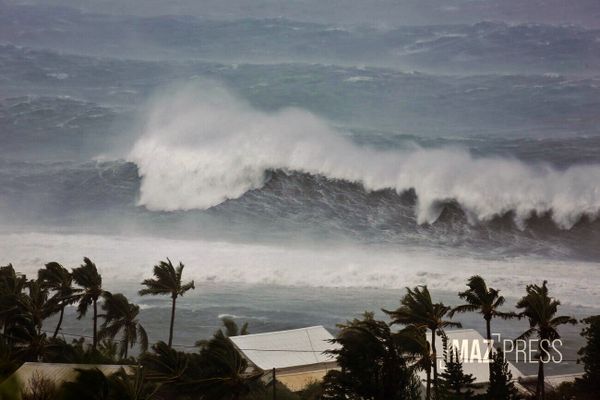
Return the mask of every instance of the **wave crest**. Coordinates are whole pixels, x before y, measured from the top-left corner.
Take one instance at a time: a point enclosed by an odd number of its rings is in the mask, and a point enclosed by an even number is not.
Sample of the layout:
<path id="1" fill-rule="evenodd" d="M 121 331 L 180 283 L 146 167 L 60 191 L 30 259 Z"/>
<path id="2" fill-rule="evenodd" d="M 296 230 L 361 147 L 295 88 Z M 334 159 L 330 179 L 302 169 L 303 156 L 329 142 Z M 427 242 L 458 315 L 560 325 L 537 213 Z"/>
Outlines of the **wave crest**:
<path id="1" fill-rule="evenodd" d="M 596 219 L 600 206 L 600 165 L 581 165 L 559 170 L 545 164 L 530 165 L 514 159 L 498 158 L 476 158 L 464 149 L 453 148 L 398 150 L 378 150 L 356 144 L 319 117 L 300 109 L 288 108 L 275 113 L 266 113 L 257 110 L 219 86 L 192 86 L 185 88 L 172 88 L 149 105 L 142 134 L 130 152 L 129 159 L 137 164 L 142 179 L 139 204 L 151 210 L 171 211 L 209 208 L 262 186 L 269 170 L 297 171 L 361 184 L 368 190 L 392 189 L 400 193 L 413 189 L 417 196 L 415 211 L 419 223 L 434 223 L 448 202 L 457 202 L 473 224 L 510 213 L 521 227 L 530 216 L 550 215 L 559 227 L 569 229 L 584 216 L 592 220 Z"/>

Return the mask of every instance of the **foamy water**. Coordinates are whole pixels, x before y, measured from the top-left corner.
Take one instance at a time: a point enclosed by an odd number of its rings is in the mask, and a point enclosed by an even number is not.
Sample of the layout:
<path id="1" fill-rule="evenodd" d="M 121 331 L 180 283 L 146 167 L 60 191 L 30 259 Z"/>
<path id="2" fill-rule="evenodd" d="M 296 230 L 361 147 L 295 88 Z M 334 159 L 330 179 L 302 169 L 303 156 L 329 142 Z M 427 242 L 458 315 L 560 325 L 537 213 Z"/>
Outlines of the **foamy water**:
<path id="1" fill-rule="evenodd" d="M 304 246 L 252 244 L 197 240 L 177 240 L 148 237 L 45 233 L 0 234 L 1 264 L 12 262 L 17 270 L 32 276 L 45 262 L 57 261 L 69 267 L 79 266 L 83 256 L 88 256 L 97 263 L 108 289 L 113 281 L 119 285 L 139 283 L 151 274 L 151 268 L 157 261 L 170 257 L 173 262 L 181 261 L 186 265 L 185 276 L 200 283 L 229 284 L 233 283 L 278 285 L 294 287 L 366 288 L 382 288 L 389 289 L 426 284 L 432 289 L 455 292 L 463 289 L 467 278 L 475 274 L 483 275 L 491 286 L 499 288 L 507 296 L 520 297 L 528 283 L 541 283 L 542 279 L 548 279 L 553 294 L 566 304 L 596 307 L 600 302 L 600 276 L 597 272 L 600 264 L 590 262 L 566 262 L 540 258 L 514 258 L 502 260 L 489 260 L 465 256 L 438 254 L 430 249 L 408 248 L 388 248 L 348 245 L 320 248 Z"/>
<path id="2" fill-rule="evenodd" d="M 462 208 L 471 222 L 487 221 L 512 211 L 519 227 L 531 216 L 548 214 L 559 227 L 569 229 L 584 216 L 594 221 L 600 209 L 600 165 L 572 166 L 565 170 L 558 170 L 545 164 L 531 165 L 516 160 L 496 157 L 476 158 L 463 149 L 449 148 L 384 151 L 356 145 L 329 126 L 327 122 L 306 111 L 292 108 L 270 114 L 256 110 L 220 87 L 189 85 L 184 89 L 173 89 L 162 94 L 150 106 L 144 121 L 143 132 L 128 157 L 137 164 L 142 179 L 139 204 L 153 210 L 176 210 L 207 209 L 229 199 L 237 199 L 248 191 L 263 186 L 267 170 L 289 170 L 362 184 L 368 190 L 392 189 L 400 193 L 413 189 L 418 197 L 416 210 L 418 223 L 434 223 L 442 211 L 441 205 L 455 200 Z"/>

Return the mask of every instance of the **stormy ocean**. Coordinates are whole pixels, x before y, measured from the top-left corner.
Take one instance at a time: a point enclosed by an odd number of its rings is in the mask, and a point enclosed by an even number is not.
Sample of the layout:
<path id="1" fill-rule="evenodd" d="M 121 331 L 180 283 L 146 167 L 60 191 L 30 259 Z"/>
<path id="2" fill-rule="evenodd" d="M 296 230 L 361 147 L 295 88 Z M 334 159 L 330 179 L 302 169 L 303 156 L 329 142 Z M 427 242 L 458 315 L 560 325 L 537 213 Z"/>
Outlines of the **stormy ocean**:
<path id="1" fill-rule="evenodd" d="M 158 3 L 111 12 L 110 2 L 52 1 L 50 6 L 21 1 L 0 1 L 0 262 L 32 275 L 49 260 L 74 268 L 86 255 L 96 261 L 108 290 L 121 290 L 144 308 L 142 316 L 152 339 L 159 339 L 170 309 L 165 299 L 135 297 L 140 283 L 165 256 L 185 264 L 185 275 L 198 286 L 180 302 L 174 342 L 184 347 L 213 332 L 224 314 L 249 322 L 253 332 L 322 324 L 329 328 L 366 310 L 395 307 L 407 286 L 426 284 L 451 305 L 471 274 L 481 274 L 507 297 L 510 308 L 528 285 L 547 279 L 552 292 L 573 316 L 596 314 L 600 300 L 600 21 L 597 3 L 583 1 L 559 17 L 515 4 L 516 14 L 462 0 L 440 2 L 429 14 L 414 4 L 407 9 L 363 10 L 357 1 L 329 20 L 312 1 L 278 8 L 268 0 L 242 11 L 215 4 L 211 8 L 180 1 L 182 9 L 166 9 Z M 565 328 L 565 346 L 572 362 L 580 344 L 579 327 Z M 89 329 L 88 325 L 67 317 L 63 330 L 79 335 Z M 498 323 L 497 329 L 509 337 L 516 337 L 525 323 Z M 483 322 L 475 315 L 459 316 L 465 326 L 484 330 Z M 560 370 L 581 368 L 567 360 Z"/>

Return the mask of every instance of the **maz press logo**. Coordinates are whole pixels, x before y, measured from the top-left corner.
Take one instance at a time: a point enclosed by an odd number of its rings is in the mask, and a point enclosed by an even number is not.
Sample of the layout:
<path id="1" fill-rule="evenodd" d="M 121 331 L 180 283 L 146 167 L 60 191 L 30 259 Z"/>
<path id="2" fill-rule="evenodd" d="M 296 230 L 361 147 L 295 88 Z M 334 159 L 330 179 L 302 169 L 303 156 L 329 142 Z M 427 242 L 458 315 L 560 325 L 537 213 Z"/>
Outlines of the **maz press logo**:
<path id="1" fill-rule="evenodd" d="M 492 335 L 495 339 L 489 341 L 486 339 L 481 340 L 465 339 L 453 339 L 449 340 L 448 345 L 449 350 L 453 352 L 456 351 L 460 361 L 464 363 L 490 363 L 492 359 L 491 349 L 500 348 L 503 352 L 506 359 L 514 363 L 538 363 L 540 356 L 543 363 L 553 363 L 557 364 L 563 361 L 563 356 L 560 350 L 563 344 L 560 339 L 550 340 L 528 339 L 502 339 L 500 334 L 496 333 Z"/>

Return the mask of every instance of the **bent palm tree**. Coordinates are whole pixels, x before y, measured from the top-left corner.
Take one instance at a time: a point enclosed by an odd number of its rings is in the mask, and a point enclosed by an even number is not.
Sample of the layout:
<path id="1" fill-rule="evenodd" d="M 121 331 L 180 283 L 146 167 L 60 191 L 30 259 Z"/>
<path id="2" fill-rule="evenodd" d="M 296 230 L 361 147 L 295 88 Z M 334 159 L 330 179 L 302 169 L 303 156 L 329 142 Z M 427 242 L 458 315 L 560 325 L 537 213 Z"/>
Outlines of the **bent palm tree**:
<path id="1" fill-rule="evenodd" d="M 147 400 L 156 399 L 155 395 L 158 389 L 156 385 L 147 381 L 145 377 L 143 368 L 138 367 L 134 369 L 133 374 L 128 374 L 123 367 L 120 370 L 109 377 L 112 395 L 111 399 L 126 400 Z"/>
<path id="2" fill-rule="evenodd" d="M 73 288 L 73 276 L 69 271 L 57 262 L 50 262 L 45 265 L 45 268 L 38 271 L 38 279 L 45 288 L 51 289 L 54 293 L 50 300 L 60 311 L 59 319 L 52 337 L 56 338 L 61 327 L 64 315 L 64 311 L 66 306 L 77 301 L 77 294 L 82 290 Z"/>
<path id="3" fill-rule="evenodd" d="M 201 372 L 199 367 L 197 369 L 195 361 L 200 357 L 196 354 L 179 352 L 171 348 L 164 341 L 160 341 L 152 346 L 152 351 L 143 354 L 139 357 L 139 361 L 145 373 L 145 378 L 149 383 L 158 385 L 158 397 L 168 399 L 183 395 L 181 385 L 184 382 L 188 380 L 190 374 L 195 377 Z"/>
<path id="4" fill-rule="evenodd" d="M 144 280 L 141 284 L 147 287 L 139 291 L 139 295 L 170 295 L 172 300 L 170 328 L 169 333 L 168 346 L 171 347 L 172 343 L 176 304 L 177 298 L 189 290 L 195 288 L 193 280 L 182 285 L 182 272 L 185 266 L 180 262 L 176 269 L 167 257 L 167 261 L 162 261 L 157 265 L 154 266 L 153 272 L 154 278 Z"/>
<path id="5" fill-rule="evenodd" d="M 523 310 L 520 315 L 527 318 L 529 322 L 530 328 L 516 339 L 527 339 L 535 334 L 539 339 L 540 352 L 538 362 L 538 376 L 536 390 L 536 399 L 545 400 L 544 371 L 544 363 L 542 358 L 542 351 L 549 355 L 548 350 L 550 342 L 560 338 L 557 328 L 561 325 L 566 324 L 576 324 L 577 320 L 568 316 L 556 316 L 560 302 L 548 295 L 547 281 L 544 281 L 542 286 L 534 285 L 527 285 L 526 290 L 527 294 L 519 300 L 516 307 Z"/>
<path id="6" fill-rule="evenodd" d="M 22 313 L 30 320 L 38 334 L 41 334 L 43 321 L 57 311 L 48 301 L 48 290 L 43 287 L 39 281 L 28 281 L 27 285 L 28 293 L 20 298 L 19 303 L 19 307 Z"/>
<path id="7" fill-rule="evenodd" d="M 19 302 L 24 296 L 23 291 L 27 284 L 27 279 L 25 275 L 19 274 L 16 272 L 12 264 L 6 266 L 0 267 L 0 320 L 2 328 L 2 331 L 5 335 L 9 329 L 14 325 L 15 320 L 19 313 Z"/>
<path id="8" fill-rule="evenodd" d="M 409 325 L 395 333 L 396 340 L 400 342 L 400 346 L 404 352 L 412 362 L 411 367 L 416 370 L 420 370 L 425 371 L 428 380 L 427 383 L 427 393 L 430 393 L 430 380 L 432 367 L 431 350 L 431 346 L 426 337 L 426 327 L 421 327 L 418 328 L 413 325 Z"/>
<path id="9" fill-rule="evenodd" d="M 502 312 L 498 310 L 505 302 L 505 298 L 499 294 L 499 290 L 487 286 L 485 280 L 479 275 L 470 277 L 467 283 L 469 289 L 458 294 L 460 298 L 466 301 L 466 304 L 460 305 L 452 309 L 449 314 L 452 317 L 455 313 L 472 312 L 478 311 L 483 317 L 486 323 L 486 337 L 490 350 L 487 354 L 491 354 L 492 345 L 491 324 L 491 319 L 497 317 L 507 319 L 518 317 L 516 313 L 510 312 Z M 491 363 L 489 363 L 489 371 L 491 375 Z"/>
<path id="10" fill-rule="evenodd" d="M 437 380 L 438 376 L 437 367 L 437 353 L 435 341 L 436 334 L 447 327 L 461 327 L 460 323 L 454 322 L 444 319 L 451 309 L 442 303 L 433 303 L 430 293 L 427 286 L 418 286 L 413 289 L 407 288 L 407 293 L 401 301 L 401 306 L 397 309 L 393 311 L 383 310 L 392 320 L 391 324 L 399 324 L 409 326 L 413 326 L 417 329 L 427 328 L 431 331 L 431 353 L 433 372 L 433 386 L 437 397 Z M 431 377 L 427 376 L 427 388 L 426 395 L 427 399 L 431 399 Z"/>
<path id="11" fill-rule="evenodd" d="M 82 287 L 81 294 L 78 295 L 77 299 L 79 303 L 77 308 L 78 314 L 78 320 L 85 316 L 90 305 L 93 307 L 93 343 L 92 348 L 96 351 L 97 343 L 97 321 L 98 317 L 97 308 L 97 303 L 100 297 L 107 292 L 102 289 L 102 276 L 98 273 L 96 265 L 88 258 L 84 257 L 84 263 L 80 267 L 73 269 L 72 274 L 76 284 Z"/>
<path id="12" fill-rule="evenodd" d="M 103 338 L 107 336 L 113 339 L 122 331 L 122 338 L 120 342 L 120 354 L 122 358 L 127 358 L 128 349 L 133 346 L 139 341 L 142 352 L 146 351 L 148 347 L 148 339 L 146 331 L 137 318 L 140 310 L 139 306 L 131 303 L 128 300 L 123 294 L 111 294 L 109 293 L 104 295 L 104 302 L 102 307 L 105 312 L 104 316 L 105 320 L 99 333 L 99 337 Z"/>
<path id="13" fill-rule="evenodd" d="M 246 321 L 240 328 L 233 318 L 229 316 L 224 316 L 220 319 L 224 327 L 216 331 L 226 337 L 231 337 L 245 335 L 249 334 L 248 328 L 248 324 Z M 210 339 L 202 339 L 195 342 L 195 346 L 202 348 L 207 345 L 210 341 Z"/>
<path id="14" fill-rule="evenodd" d="M 182 385 L 184 389 L 201 391 L 207 400 L 238 400 L 250 395 L 260 393 L 263 388 L 260 380 L 263 372 L 248 372 L 248 362 L 235 348 L 230 340 L 225 337 L 222 331 L 218 331 L 201 351 L 200 356 L 203 375 L 200 379 L 189 381 Z"/>

